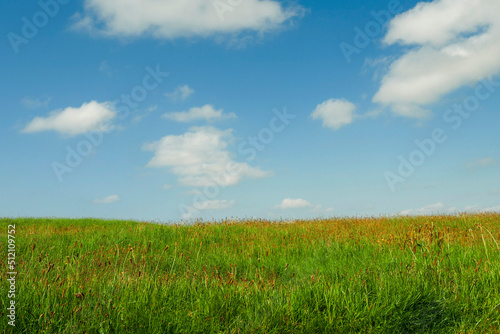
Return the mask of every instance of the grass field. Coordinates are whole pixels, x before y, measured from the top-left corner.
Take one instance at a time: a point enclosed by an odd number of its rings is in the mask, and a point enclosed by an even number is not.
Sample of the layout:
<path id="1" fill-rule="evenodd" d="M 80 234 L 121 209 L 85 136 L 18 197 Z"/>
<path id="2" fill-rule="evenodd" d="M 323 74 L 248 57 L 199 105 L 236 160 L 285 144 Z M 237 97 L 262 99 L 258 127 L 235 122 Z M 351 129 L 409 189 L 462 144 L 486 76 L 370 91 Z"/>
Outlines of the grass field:
<path id="1" fill-rule="evenodd" d="M 500 333 L 500 214 L 473 215 L 387 218 L 355 218 L 283 222 L 255 221 L 228 221 L 187 226 L 150 224 L 122 221 L 43 219 L 1 219 L 0 243 L 1 271 L 1 311 L 0 332 L 39 333 Z M 7 324 L 7 274 L 8 225 L 16 226 L 16 328 Z"/>

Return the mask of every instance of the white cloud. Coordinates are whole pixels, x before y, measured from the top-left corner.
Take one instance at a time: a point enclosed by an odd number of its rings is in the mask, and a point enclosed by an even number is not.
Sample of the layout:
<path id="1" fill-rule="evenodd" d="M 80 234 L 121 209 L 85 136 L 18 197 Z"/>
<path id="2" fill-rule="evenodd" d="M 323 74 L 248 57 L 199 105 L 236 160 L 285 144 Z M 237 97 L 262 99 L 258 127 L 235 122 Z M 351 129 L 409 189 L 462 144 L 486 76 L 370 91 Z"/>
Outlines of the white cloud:
<path id="1" fill-rule="evenodd" d="M 500 205 L 486 208 L 481 208 L 480 206 L 476 205 L 470 205 L 465 208 L 464 211 L 469 212 L 499 212 L 500 210 Z"/>
<path id="2" fill-rule="evenodd" d="M 468 212 L 473 211 L 478 211 L 480 209 L 478 205 L 469 205 L 465 207 L 464 210 L 464 211 Z"/>
<path id="3" fill-rule="evenodd" d="M 165 96 L 169 98 L 174 102 L 180 101 L 184 101 L 195 92 L 194 89 L 190 88 L 188 85 L 184 85 L 176 88 L 173 92 L 169 93 L 166 93 Z"/>
<path id="4" fill-rule="evenodd" d="M 162 39 L 170 39 L 190 37 L 209 37 L 222 34 L 231 35 L 249 31 L 264 32 L 282 27 L 292 18 L 303 15 L 303 8 L 298 6 L 290 6 L 285 8 L 280 2 L 272 0 L 245 0 L 236 5 L 231 5 L 231 2 L 216 0 L 170 0 L 166 1 L 150 0 L 84 0 L 85 14 L 79 14 L 75 16 L 76 22 L 73 26 L 74 29 L 79 29 L 114 37 L 136 37 L 147 35 Z"/>
<path id="5" fill-rule="evenodd" d="M 37 109 L 43 107 L 47 108 L 48 106 L 49 101 L 50 103 L 51 98 L 46 99 L 45 101 L 41 101 L 40 99 L 33 99 L 28 97 L 24 97 L 21 101 L 21 104 L 25 107 L 31 109 Z"/>
<path id="6" fill-rule="evenodd" d="M 224 114 L 222 109 L 217 110 L 211 105 L 205 105 L 201 107 L 196 107 L 192 108 L 187 111 L 167 113 L 163 114 L 162 117 L 168 119 L 180 122 L 191 122 L 199 120 L 212 121 L 230 119 L 238 117 L 234 113 Z"/>
<path id="7" fill-rule="evenodd" d="M 200 211 L 222 210 L 230 208 L 234 206 L 235 202 L 234 200 L 229 201 L 227 200 L 206 200 L 204 201 L 200 201 L 187 208 L 187 212 L 182 215 L 182 219 L 191 219 L 197 217 L 201 217 Z M 198 195 L 200 192 L 196 190 L 192 191 L 193 195 Z"/>
<path id="8" fill-rule="evenodd" d="M 94 130 L 102 129 L 106 122 L 112 120 L 116 115 L 113 104 L 108 102 L 100 103 L 92 101 L 88 103 L 84 103 L 81 107 L 77 108 L 69 107 L 63 110 L 58 110 L 51 112 L 49 116 L 45 118 L 41 117 L 37 117 L 30 122 L 22 131 L 24 133 L 31 133 L 45 131 L 55 131 L 68 136 L 73 136 Z"/>
<path id="9" fill-rule="evenodd" d="M 497 206 L 491 207 L 490 207 L 483 210 L 483 211 L 488 212 L 500 212 L 500 205 Z"/>
<path id="10" fill-rule="evenodd" d="M 429 205 L 418 209 L 411 209 L 403 211 L 400 212 L 400 215 L 408 216 L 419 215 L 429 215 L 443 213 L 441 212 L 446 211 L 450 212 L 455 211 L 455 208 L 445 209 L 445 207 L 442 202 L 437 202 L 439 203 Z"/>
<path id="11" fill-rule="evenodd" d="M 332 207 L 328 208 L 324 208 L 320 205 L 316 205 L 313 209 L 312 211 L 316 213 L 329 213 L 334 211 L 336 210 Z"/>
<path id="12" fill-rule="evenodd" d="M 263 171 L 259 168 L 252 167 L 245 163 L 233 161 L 227 149 L 228 143 L 233 140 L 232 129 L 223 131 L 207 126 L 205 127 L 192 127 L 187 133 L 180 135 L 171 135 L 164 137 L 158 142 L 143 145 L 143 150 L 155 152 L 153 157 L 146 167 L 169 167 L 173 174 L 179 176 L 179 183 L 185 186 L 199 187 L 210 186 L 232 186 L 237 184 L 246 177 L 256 179 L 270 176 L 271 172 Z"/>
<path id="13" fill-rule="evenodd" d="M 313 204 L 306 200 L 302 199 L 297 199 L 285 198 L 287 199 L 283 199 L 281 203 L 277 205 L 276 204 L 276 208 L 282 209 L 286 209 L 303 208 L 313 207 Z"/>
<path id="14" fill-rule="evenodd" d="M 323 126 L 331 128 L 335 130 L 339 129 L 343 126 L 350 124 L 354 121 L 355 115 L 354 110 L 355 112 L 356 106 L 352 103 L 343 99 L 330 99 L 317 106 L 315 110 L 310 117 L 314 120 L 319 119 L 323 121 Z"/>
<path id="15" fill-rule="evenodd" d="M 309 208 L 311 212 L 317 213 L 328 213 L 334 211 L 334 208 L 328 208 L 324 209 L 321 205 L 315 205 L 308 201 L 303 199 L 300 199 L 284 198 L 281 203 L 275 206 L 275 208 L 283 210 L 290 209 Z"/>
<path id="16" fill-rule="evenodd" d="M 452 92 L 465 85 L 472 85 L 483 79 L 500 72 L 500 21 L 497 16 L 500 11 L 500 2 L 496 0 L 437 0 L 430 2 L 420 2 L 415 8 L 397 16 L 391 22 L 384 42 L 389 45 L 398 43 L 410 47 L 403 56 L 392 63 L 388 72 L 382 80 L 379 90 L 373 98 L 374 102 L 390 106 L 394 114 L 408 117 L 421 118 L 429 116 L 431 112 L 424 107 L 437 101 L 444 95 Z"/>
<path id="17" fill-rule="evenodd" d="M 219 200 L 206 200 L 208 201 L 199 202 L 194 205 L 193 206 L 194 209 L 199 211 L 212 210 L 220 210 L 229 208 L 233 206 L 234 206 L 235 201 Z"/>
<path id="18" fill-rule="evenodd" d="M 93 202 L 95 204 L 107 204 L 114 203 L 120 201 L 120 197 L 117 195 L 110 195 L 112 196 L 107 196 L 109 197 L 95 199 Z"/>

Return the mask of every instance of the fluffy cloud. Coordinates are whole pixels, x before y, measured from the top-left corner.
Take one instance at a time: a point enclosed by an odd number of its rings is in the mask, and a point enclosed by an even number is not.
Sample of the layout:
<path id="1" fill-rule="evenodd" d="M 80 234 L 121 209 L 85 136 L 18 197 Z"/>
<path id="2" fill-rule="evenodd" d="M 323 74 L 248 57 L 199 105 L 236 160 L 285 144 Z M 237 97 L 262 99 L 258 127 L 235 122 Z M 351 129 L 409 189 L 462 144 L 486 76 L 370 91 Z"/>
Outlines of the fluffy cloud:
<path id="1" fill-rule="evenodd" d="M 109 197 L 95 199 L 93 202 L 95 204 L 107 204 L 114 203 L 120 201 L 120 197 L 117 195 L 110 195 L 112 196 L 107 196 Z"/>
<path id="2" fill-rule="evenodd" d="M 182 135 L 172 135 L 164 137 L 160 141 L 144 145 L 142 149 L 155 152 L 153 157 L 146 167 L 168 167 L 175 174 L 179 176 L 179 183 L 186 186 L 198 187 L 211 186 L 232 186 L 237 184 L 246 177 L 255 179 L 270 176 L 272 173 L 250 166 L 246 163 L 237 162 L 232 160 L 230 154 L 227 150 L 228 142 L 233 140 L 232 130 L 222 131 L 207 125 L 206 127 L 193 127 L 186 133 Z"/>
<path id="3" fill-rule="evenodd" d="M 233 113 L 227 114 L 223 114 L 223 109 L 217 110 L 211 105 L 204 105 L 206 106 L 190 108 L 190 110 L 181 112 L 175 112 L 163 114 L 162 117 L 168 119 L 180 122 L 190 122 L 200 120 L 212 121 L 228 119 L 236 118 L 236 115 Z"/>
<path id="4" fill-rule="evenodd" d="M 313 113 L 309 116 L 314 120 L 318 120 L 319 119 L 323 121 L 323 126 L 331 128 L 335 130 L 339 129 L 343 126 L 350 124 L 354 121 L 355 115 L 354 110 L 355 112 L 356 106 L 352 103 L 343 99 L 330 99 L 317 106 Z"/>
<path id="5" fill-rule="evenodd" d="M 297 199 L 285 198 L 287 199 L 283 199 L 281 203 L 276 206 L 276 208 L 282 209 L 286 209 L 301 208 L 313 207 L 313 204 L 306 200 L 302 199 Z"/>
<path id="6" fill-rule="evenodd" d="M 270 0 L 249 0 L 239 1 L 175 0 L 162 1 L 154 0 L 85 0 L 85 14 L 76 16 L 76 21 L 74 28 L 98 32 L 108 36 L 121 37 L 125 36 L 136 37 L 144 35 L 150 35 L 157 38 L 170 39 L 198 36 L 207 37 L 219 34 L 235 34 L 245 31 L 252 31 L 263 32 L 281 27 L 292 18 L 302 15 L 303 8 L 295 6 L 285 8 L 278 1 Z"/>
<path id="7" fill-rule="evenodd" d="M 81 107 L 77 108 L 69 107 L 63 110 L 58 110 L 51 112 L 49 116 L 45 118 L 41 117 L 37 117 L 30 122 L 22 131 L 24 133 L 32 133 L 44 131 L 56 131 L 63 135 L 72 136 L 78 135 L 89 131 L 102 129 L 103 125 L 108 121 L 113 119 L 116 115 L 113 104 L 107 102 L 103 103 L 99 103 L 94 100 L 88 103 L 84 103 Z"/>
<path id="8" fill-rule="evenodd" d="M 285 198 L 287 199 L 283 199 L 281 203 L 275 206 L 275 208 L 283 210 L 290 209 L 308 208 L 313 212 L 318 214 L 319 213 L 328 213 L 334 211 L 334 208 L 324 208 L 320 205 L 315 205 L 308 201 L 303 199 L 297 199 Z"/>
<path id="9" fill-rule="evenodd" d="M 180 101 L 184 101 L 195 92 L 194 89 L 190 88 L 188 85 L 184 85 L 176 88 L 173 92 L 169 93 L 166 93 L 165 96 L 169 98 L 174 102 Z"/>
<path id="10" fill-rule="evenodd" d="M 500 23 L 498 16 L 500 5 L 499 0 L 438 0 L 431 2 L 421 2 L 413 9 L 395 17 L 390 23 L 384 42 L 389 45 L 398 43 L 410 47 L 403 56 L 392 63 L 388 72 L 382 80 L 381 85 L 372 101 L 390 106 L 394 114 L 409 117 L 420 118 L 428 116 L 430 112 L 425 106 L 437 101 L 443 96 L 465 85 L 472 85 L 485 78 L 500 72 Z"/>

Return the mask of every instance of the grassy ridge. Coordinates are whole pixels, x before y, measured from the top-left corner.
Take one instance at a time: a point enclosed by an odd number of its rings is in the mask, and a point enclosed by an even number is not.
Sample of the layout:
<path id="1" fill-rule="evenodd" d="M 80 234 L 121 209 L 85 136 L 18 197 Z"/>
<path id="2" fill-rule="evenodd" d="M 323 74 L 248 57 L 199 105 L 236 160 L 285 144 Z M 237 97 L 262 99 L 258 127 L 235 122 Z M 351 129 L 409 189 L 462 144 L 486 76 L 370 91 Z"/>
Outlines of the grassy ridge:
<path id="1" fill-rule="evenodd" d="M 500 214 L 473 215 L 400 218 L 334 219 L 280 223 L 264 221 L 223 222 L 188 226 L 169 226 L 121 221 L 22 219 L 1 219 L 0 241 L 1 275 L 1 309 L 0 332 L 11 332 L 5 316 L 6 292 L 7 224 L 16 224 L 18 289 L 16 332 L 21 333 L 500 333 Z"/>

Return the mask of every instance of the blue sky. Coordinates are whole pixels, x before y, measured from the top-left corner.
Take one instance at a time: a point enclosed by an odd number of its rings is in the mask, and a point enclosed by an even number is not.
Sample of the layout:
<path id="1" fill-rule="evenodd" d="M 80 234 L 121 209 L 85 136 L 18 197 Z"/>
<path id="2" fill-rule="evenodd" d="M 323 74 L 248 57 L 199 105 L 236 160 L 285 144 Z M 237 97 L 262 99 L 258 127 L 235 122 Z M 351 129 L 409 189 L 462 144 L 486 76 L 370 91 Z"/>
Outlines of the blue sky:
<path id="1" fill-rule="evenodd" d="M 498 134 L 500 95 L 500 21 L 497 16 L 500 6 L 496 0 L 374 1 L 151 0 L 43 0 L 36 2 L 1 2 L 2 24 L 0 98 L 1 105 L 0 216 L 91 217 L 168 221 L 190 218 L 218 219 L 226 217 L 288 218 L 367 215 L 449 213 L 466 210 L 500 211 L 500 138 Z"/>

